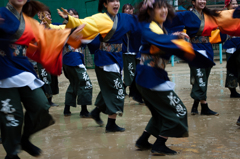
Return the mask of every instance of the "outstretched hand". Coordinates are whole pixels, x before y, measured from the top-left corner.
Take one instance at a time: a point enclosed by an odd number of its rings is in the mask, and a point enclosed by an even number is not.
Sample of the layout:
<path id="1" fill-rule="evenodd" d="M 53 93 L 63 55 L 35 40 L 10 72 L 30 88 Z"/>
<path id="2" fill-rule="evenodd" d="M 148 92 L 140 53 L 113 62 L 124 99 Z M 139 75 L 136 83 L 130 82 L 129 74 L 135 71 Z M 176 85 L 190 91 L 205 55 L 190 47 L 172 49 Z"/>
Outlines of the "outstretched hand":
<path id="1" fill-rule="evenodd" d="M 82 39 L 82 35 L 81 32 L 85 26 L 87 24 L 83 24 L 79 26 L 78 26 L 76 30 L 70 35 L 70 37 L 77 41 L 81 40 Z"/>
<path id="2" fill-rule="evenodd" d="M 58 13 L 62 18 L 66 19 L 68 17 L 69 13 L 65 9 L 61 8 L 61 10 L 60 9 L 57 9 Z M 61 11 L 61 10 L 63 10 Z"/>
<path id="3" fill-rule="evenodd" d="M 189 37 L 186 33 L 182 32 L 176 32 L 171 35 L 177 35 L 180 39 L 184 39 L 185 38 L 189 39 Z"/>

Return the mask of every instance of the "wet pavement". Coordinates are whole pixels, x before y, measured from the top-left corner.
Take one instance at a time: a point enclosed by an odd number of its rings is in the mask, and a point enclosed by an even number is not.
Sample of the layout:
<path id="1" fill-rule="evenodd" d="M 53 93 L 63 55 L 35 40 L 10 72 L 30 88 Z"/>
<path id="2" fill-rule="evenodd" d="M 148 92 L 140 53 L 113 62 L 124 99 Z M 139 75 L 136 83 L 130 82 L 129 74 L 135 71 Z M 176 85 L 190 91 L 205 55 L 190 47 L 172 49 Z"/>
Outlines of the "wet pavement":
<path id="1" fill-rule="evenodd" d="M 79 118 L 80 106 L 76 108 L 71 107 L 72 116 L 68 117 L 63 117 L 64 100 L 65 94 L 68 84 L 68 80 L 62 74 L 59 79 L 60 94 L 53 97 L 53 101 L 61 106 L 51 108 L 50 112 L 56 120 L 56 124 L 34 135 L 32 141 L 35 145 L 40 147 L 43 151 L 42 156 L 38 159 L 151 159 L 158 158 L 181 159 L 196 158 L 194 159 L 228 158 L 226 159 L 240 158 L 240 128 L 235 124 L 240 112 L 240 99 L 229 98 L 230 94 L 229 90 L 225 88 L 226 69 L 225 68 L 226 62 L 213 67 L 209 80 L 208 91 L 208 99 L 209 107 L 215 111 L 219 112 L 220 116 L 204 116 L 198 115 L 194 116 L 190 115 L 190 112 L 193 101 L 190 97 L 191 88 L 189 74 L 190 71 L 188 65 L 183 63 L 177 64 L 173 67 L 168 63 L 167 69 L 170 79 L 176 83 L 175 91 L 181 99 L 187 108 L 189 113 L 188 120 L 190 137 L 186 138 L 171 138 L 167 141 L 167 145 L 180 153 L 174 156 L 152 156 L 150 151 L 138 151 L 135 147 L 135 142 L 142 132 L 151 116 L 149 111 L 146 106 L 138 104 L 128 97 L 125 100 L 125 111 L 123 116 L 116 119 L 119 126 L 125 127 L 127 131 L 120 133 L 105 133 L 105 127 L 100 127 L 91 119 Z M 99 88 L 94 70 L 87 70 L 93 83 L 93 102 L 94 104 Z M 19 157 L 23 159 L 29 159 L 34 158 L 25 152 L 20 152 Z M 1 144 L 0 147 L 0 159 L 5 158 L 5 152 Z M 101 117 L 106 124 L 107 116 L 101 113 Z M 152 136 L 149 141 L 152 143 L 156 140 Z M 95 107 L 93 105 L 88 107 L 89 111 Z M 236 91 L 240 92 L 239 87 Z"/>

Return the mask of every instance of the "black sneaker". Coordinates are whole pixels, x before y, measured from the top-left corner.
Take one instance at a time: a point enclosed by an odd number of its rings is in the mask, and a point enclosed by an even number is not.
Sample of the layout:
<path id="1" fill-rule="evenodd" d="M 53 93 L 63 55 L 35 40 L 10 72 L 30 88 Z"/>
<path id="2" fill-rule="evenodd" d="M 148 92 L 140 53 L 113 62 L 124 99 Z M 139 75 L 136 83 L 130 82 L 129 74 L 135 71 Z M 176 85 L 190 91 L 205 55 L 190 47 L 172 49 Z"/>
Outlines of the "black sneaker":
<path id="1" fill-rule="evenodd" d="M 199 113 L 197 108 L 192 107 L 191 111 L 191 115 L 198 115 Z"/>
<path id="2" fill-rule="evenodd" d="M 94 109 L 93 111 L 89 113 L 89 117 L 90 117 L 95 120 L 95 121 L 98 125 L 102 127 L 104 124 L 100 117 L 100 114 L 94 112 Z"/>
<path id="3" fill-rule="evenodd" d="M 152 144 L 148 142 L 144 143 L 141 143 L 137 141 L 135 145 L 135 147 L 139 149 L 140 150 L 148 150 L 152 148 Z"/>
<path id="4" fill-rule="evenodd" d="M 0 144 L 2 144 L 2 139 L 0 137 Z"/>
<path id="5" fill-rule="evenodd" d="M 240 126 L 240 115 L 236 123 L 236 125 Z"/>
<path id="6" fill-rule="evenodd" d="M 32 144 L 29 140 L 25 139 L 23 139 L 21 140 L 21 144 L 22 150 L 23 150 L 30 154 L 32 156 L 36 157 L 40 156 L 42 151 L 41 150 L 41 149 Z"/>
<path id="7" fill-rule="evenodd" d="M 115 126 L 110 128 L 106 128 L 105 132 L 107 133 L 112 132 L 124 132 L 125 130 L 125 128 L 122 128 L 116 125 Z"/>
<path id="8" fill-rule="evenodd" d="M 90 113 L 88 112 L 80 112 L 80 117 L 83 118 L 90 118 Z"/>
<path id="9" fill-rule="evenodd" d="M 71 106 L 65 105 L 63 114 L 65 115 L 63 116 L 71 116 L 70 107 Z"/>
<path id="10" fill-rule="evenodd" d="M 58 107 L 59 105 L 55 103 L 50 103 L 50 106 L 53 107 Z"/>
<path id="11" fill-rule="evenodd" d="M 240 94 L 236 91 L 236 88 L 229 88 L 231 93 L 230 96 L 230 98 L 240 98 Z"/>
<path id="12" fill-rule="evenodd" d="M 240 98 L 240 94 L 236 93 L 238 94 L 232 94 L 231 93 L 230 98 Z"/>
<path id="13" fill-rule="evenodd" d="M 5 159 L 21 159 L 16 155 L 10 157 L 8 156 L 6 156 Z"/>
<path id="14" fill-rule="evenodd" d="M 205 104 L 203 104 L 201 103 L 202 108 L 201 113 L 201 115 L 213 115 L 217 116 L 220 114 L 216 112 L 215 112 L 210 109 L 209 108 L 207 103 Z"/>
<path id="15" fill-rule="evenodd" d="M 208 111 L 201 111 L 201 115 L 211 115 L 218 116 L 220 114 L 209 109 Z"/>
<path id="16" fill-rule="evenodd" d="M 157 149 L 156 150 L 152 149 L 151 152 L 153 155 L 163 156 L 168 155 L 175 155 L 178 153 L 176 151 L 172 150 L 166 146 L 165 147 L 161 146 L 163 147 L 160 147 Z"/>
<path id="17" fill-rule="evenodd" d="M 165 145 L 165 142 L 168 140 L 164 138 L 158 136 L 156 141 L 155 142 L 152 147 L 151 153 L 154 155 L 162 156 L 167 155 L 176 155 L 177 153 L 176 151 L 172 150 Z"/>
<path id="18" fill-rule="evenodd" d="M 194 102 L 192 106 L 191 113 L 191 115 L 197 115 L 198 114 L 198 110 L 199 100 L 194 100 Z"/>

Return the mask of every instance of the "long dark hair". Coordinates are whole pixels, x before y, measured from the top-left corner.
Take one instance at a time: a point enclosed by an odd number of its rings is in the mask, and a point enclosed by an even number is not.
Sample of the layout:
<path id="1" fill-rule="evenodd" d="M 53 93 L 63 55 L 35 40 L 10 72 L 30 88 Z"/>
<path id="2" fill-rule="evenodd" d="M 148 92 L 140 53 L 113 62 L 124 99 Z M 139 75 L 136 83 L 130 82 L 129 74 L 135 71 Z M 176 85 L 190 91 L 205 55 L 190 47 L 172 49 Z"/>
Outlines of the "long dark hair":
<path id="1" fill-rule="evenodd" d="M 106 3 L 111 2 L 113 2 L 115 0 L 99 0 L 98 8 L 98 12 L 106 11 L 105 10 L 104 3 L 108 4 Z M 121 0 L 119 0 L 119 1 L 120 1 Z"/>
<path id="2" fill-rule="evenodd" d="M 154 20 L 154 9 L 158 7 L 161 8 L 163 6 L 167 7 L 168 8 L 168 12 L 167 19 L 172 19 L 175 15 L 173 8 L 170 4 L 168 4 L 166 0 L 155 0 L 155 3 L 153 4 L 153 8 L 148 7 L 147 9 L 142 9 L 143 3 L 143 2 L 140 3 L 137 8 L 138 16 L 139 21 L 141 22 L 146 21 L 146 22 L 150 22 Z M 150 14 L 149 16 L 148 11 L 149 9 Z"/>
<path id="3" fill-rule="evenodd" d="M 33 17 L 39 12 L 41 12 L 49 10 L 49 8 L 45 5 L 42 3 L 38 1 L 31 0 L 29 1 L 23 6 L 22 11 L 22 12 L 31 17 Z M 49 13 L 51 14 L 50 11 Z"/>
<path id="4" fill-rule="evenodd" d="M 219 17 L 220 15 L 219 11 L 215 9 L 213 10 L 210 9 L 205 6 L 203 10 L 201 11 L 204 13 L 210 16 Z M 196 0 L 193 0 L 191 1 L 196 3 Z"/>
<path id="5" fill-rule="evenodd" d="M 124 10 L 129 6 L 130 9 L 133 9 L 133 6 L 129 3 L 125 4 L 124 4 L 122 8 L 122 13 L 124 13 Z"/>

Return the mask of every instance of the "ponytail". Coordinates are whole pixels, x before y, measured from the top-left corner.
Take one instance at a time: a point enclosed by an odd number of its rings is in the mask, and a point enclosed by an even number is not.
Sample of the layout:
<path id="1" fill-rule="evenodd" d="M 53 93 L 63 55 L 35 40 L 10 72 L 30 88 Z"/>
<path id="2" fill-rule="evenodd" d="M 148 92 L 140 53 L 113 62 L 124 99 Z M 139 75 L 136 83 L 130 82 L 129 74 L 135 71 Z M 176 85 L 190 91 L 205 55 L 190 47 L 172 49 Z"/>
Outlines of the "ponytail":
<path id="1" fill-rule="evenodd" d="M 45 5 L 42 3 L 38 1 L 32 0 L 28 0 L 27 2 L 23 7 L 22 12 L 31 17 L 34 17 L 38 12 L 42 12 L 50 9 Z"/>
<path id="2" fill-rule="evenodd" d="M 102 12 L 104 9 L 104 5 L 102 4 L 107 3 L 107 0 L 99 0 L 98 8 L 98 12 Z"/>
<path id="3" fill-rule="evenodd" d="M 219 11 L 215 9 L 213 10 L 210 9 L 206 7 L 204 7 L 203 11 L 202 9 L 203 13 L 204 13 L 210 16 L 219 17 L 220 15 Z"/>

